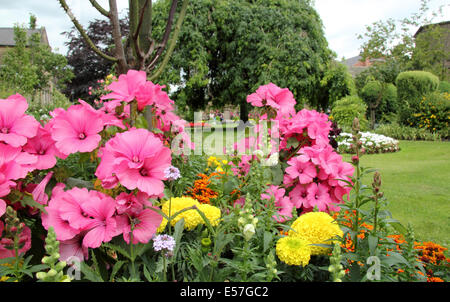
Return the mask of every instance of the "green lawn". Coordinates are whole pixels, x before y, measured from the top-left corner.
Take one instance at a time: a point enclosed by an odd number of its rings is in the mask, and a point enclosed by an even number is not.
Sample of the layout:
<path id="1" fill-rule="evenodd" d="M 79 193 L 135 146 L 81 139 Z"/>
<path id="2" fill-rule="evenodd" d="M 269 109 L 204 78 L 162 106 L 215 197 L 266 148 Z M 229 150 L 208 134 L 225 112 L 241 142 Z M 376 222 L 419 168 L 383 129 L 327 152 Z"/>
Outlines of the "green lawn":
<path id="1" fill-rule="evenodd" d="M 417 239 L 423 241 L 431 241 L 449 247 L 450 221 L 450 142 L 400 141 L 401 151 L 393 153 L 365 155 L 361 159 L 362 166 L 376 168 L 380 171 L 382 178 L 382 190 L 389 201 L 388 208 L 396 219 L 406 226 L 409 222 L 413 226 Z M 365 184 L 370 184 L 372 175 L 365 180 Z M 350 156 L 345 155 L 345 159 L 349 160 Z"/>

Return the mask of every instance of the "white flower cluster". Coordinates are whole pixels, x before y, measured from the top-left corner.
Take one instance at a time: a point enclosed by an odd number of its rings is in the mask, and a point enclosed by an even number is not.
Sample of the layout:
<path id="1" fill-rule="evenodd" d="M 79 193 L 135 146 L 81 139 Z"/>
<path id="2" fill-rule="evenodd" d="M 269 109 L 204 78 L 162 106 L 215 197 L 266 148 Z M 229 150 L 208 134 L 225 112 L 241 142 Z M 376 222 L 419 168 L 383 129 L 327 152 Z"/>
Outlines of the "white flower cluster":
<path id="1" fill-rule="evenodd" d="M 399 151 L 399 142 L 393 138 L 382 135 L 369 132 L 360 132 L 361 136 L 362 148 L 365 149 L 365 153 L 381 153 L 394 152 Z M 338 151 L 342 153 L 353 153 L 352 144 L 352 134 L 344 132 L 339 135 L 340 136 L 336 139 L 338 143 Z"/>

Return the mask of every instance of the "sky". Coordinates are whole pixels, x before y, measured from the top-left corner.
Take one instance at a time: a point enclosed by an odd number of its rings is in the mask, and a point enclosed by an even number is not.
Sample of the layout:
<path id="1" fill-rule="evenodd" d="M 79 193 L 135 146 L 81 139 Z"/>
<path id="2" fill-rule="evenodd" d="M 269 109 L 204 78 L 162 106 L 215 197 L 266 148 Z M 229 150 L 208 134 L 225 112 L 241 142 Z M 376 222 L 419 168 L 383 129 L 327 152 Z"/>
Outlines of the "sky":
<path id="1" fill-rule="evenodd" d="M 409 17 L 414 13 L 419 12 L 421 0 L 313 0 L 314 5 L 322 20 L 324 27 L 324 32 L 330 48 L 336 53 L 338 59 L 358 56 L 362 41 L 357 39 L 357 35 L 365 32 L 365 26 L 380 20 L 385 20 L 389 18 L 398 19 Z M 37 17 L 38 26 L 45 26 L 51 47 L 56 53 L 67 54 L 67 48 L 64 44 L 66 37 L 60 33 L 70 30 L 72 23 L 59 4 L 58 0 L 0 0 L 0 27 L 12 27 L 16 23 L 28 25 L 30 12 Z M 76 18 L 85 26 L 92 20 L 104 18 L 90 4 L 88 0 L 66 0 Z M 450 20 L 450 0 L 430 0 L 430 11 L 435 11 L 444 4 L 443 16 L 434 20 L 437 22 Z M 119 11 L 124 12 L 128 5 L 128 0 L 117 0 Z M 103 7 L 108 8 L 108 0 L 97 0 Z M 416 32 L 417 28 L 411 30 Z"/>

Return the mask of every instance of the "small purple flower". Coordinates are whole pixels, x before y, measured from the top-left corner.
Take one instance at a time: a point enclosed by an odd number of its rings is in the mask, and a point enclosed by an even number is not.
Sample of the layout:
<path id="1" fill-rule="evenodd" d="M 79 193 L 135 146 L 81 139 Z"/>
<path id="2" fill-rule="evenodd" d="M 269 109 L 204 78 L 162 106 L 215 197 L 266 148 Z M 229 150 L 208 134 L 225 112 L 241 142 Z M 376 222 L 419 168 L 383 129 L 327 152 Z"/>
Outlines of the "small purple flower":
<path id="1" fill-rule="evenodd" d="M 179 169 L 173 166 L 169 166 L 171 167 L 166 168 L 164 172 L 165 176 L 166 179 L 172 181 L 173 181 L 181 177 Z"/>
<path id="2" fill-rule="evenodd" d="M 165 251 L 169 253 L 173 252 L 176 243 L 174 238 L 172 236 L 168 235 L 158 235 L 153 238 L 153 246 L 155 251 Z"/>

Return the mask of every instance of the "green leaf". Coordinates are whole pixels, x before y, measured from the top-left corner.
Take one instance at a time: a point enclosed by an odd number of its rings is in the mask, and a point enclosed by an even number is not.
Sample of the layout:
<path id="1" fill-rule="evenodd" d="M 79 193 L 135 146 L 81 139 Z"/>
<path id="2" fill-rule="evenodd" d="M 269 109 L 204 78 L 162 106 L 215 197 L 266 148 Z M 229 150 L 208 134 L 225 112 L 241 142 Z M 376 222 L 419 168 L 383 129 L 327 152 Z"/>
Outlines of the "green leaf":
<path id="1" fill-rule="evenodd" d="M 103 243 L 103 246 L 107 247 L 114 250 L 115 251 L 119 253 L 128 259 L 131 260 L 131 257 L 128 251 L 126 251 L 123 247 L 109 243 Z"/>
<path id="2" fill-rule="evenodd" d="M 224 186 L 224 190 L 223 194 L 225 195 L 229 195 L 232 191 L 236 189 L 237 185 L 236 184 L 233 180 L 228 180 L 230 181 L 225 182 Z"/>
<path id="3" fill-rule="evenodd" d="M 390 225 L 398 232 L 403 235 L 406 235 L 407 231 L 407 230 L 400 222 L 396 221 L 391 221 L 393 222 L 389 222 L 389 226 Z"/>
<path id="4" fill-rule="evenodd" d="M 146 278 L 148 282 L 150 282 L 154 281 L 151 276 L 148 270 L 146 265 L 144 265 L 143 268 L 144 277 Z"/>
<path id="5" fill-rule="evenodd" d="M 182 218 L 175 224 L 173 237 L 176 243 L 174 251 L 174 259 L 176 259 L 176 256 L 180 248 L 181 239 L 183 235 L 184 226 L 185 222 L 184 218 Z"/>
<path id="6" fill-rule="evenodd" d="M 265 231 L 263 237 L 263 252 L 264 254 L 269 247 L 269 245 L 272 241 L 273 236 L 271 232 Z"/>
<path id="7" fill-rule="evenodd" d="M 374 255 L 376 249 L 378 245 L 378 237 L 371 235 L 369 235 L 368 238 L 369 250 L 371 255 Z"/>
<path id="8" fill-rule="evenodd" d="M 93 183 L 89 181 L 86 181 L 84 180 L 71 177 L 69 177 L 66 179 L 66 183 L 69 189 L 70 188 L 75 188 L 73 187 L 84 188 L 93 189 L 94 187 Z"/>
<path id="9" fill-rule="evenodd" d="M 389 256 L 381 256 L 380 259 L 384 265 L 392 266 L 398 264 L 404 264 L 408 266 L 409 267 L 411 267 L 411 265 L 401 254 L 394 252 L 389 252 Z"/>
<path id="10" fill-rule="evenodd" d="M 272 184 L 275 185 L 280 185 L 283 181 L 284 177 L 284 173 L 282 169 L 278 164 L 277 166 L 271 167 L 272 177 Z"/>
<path id="11" fill-rule="evenodd" d="M 198 208 L 194 209 L 197 211 L 204 221 L 206 226 L 207 226 L 208 230 L 213 234 L 215 233 L 214 229 L 211 224 L 209 220 L 202 211 L 201 212 Z"/>
<path id="12" fill-rule="evenodd" d="M 119 261 L 115 263 L 112 270 L 109 281 L 112 282 L 114 281 L 115 274 L 116 275 L 120 269 L 125 263 L 125 261 Z M 145 269 L 145 266 L 144 267 Z"/>
<path id="13" fill-rule="evenodd" d="M 84 262 L 81 262 L 81 271 L 86 279 L 93 282 L 104 282 L 100 275 L 90 267 Z"/>
<path id="14" fill-rule="evenodd" d="M 20 203 L 24 206 L 28 206 L 32 208 L 36 208 L 40 210 L 41 212 L 46 213 L 45 207 L 37 202 L 33 199 L 32 195 L 24 194 L 22 200 L 21 198 Z"/>

